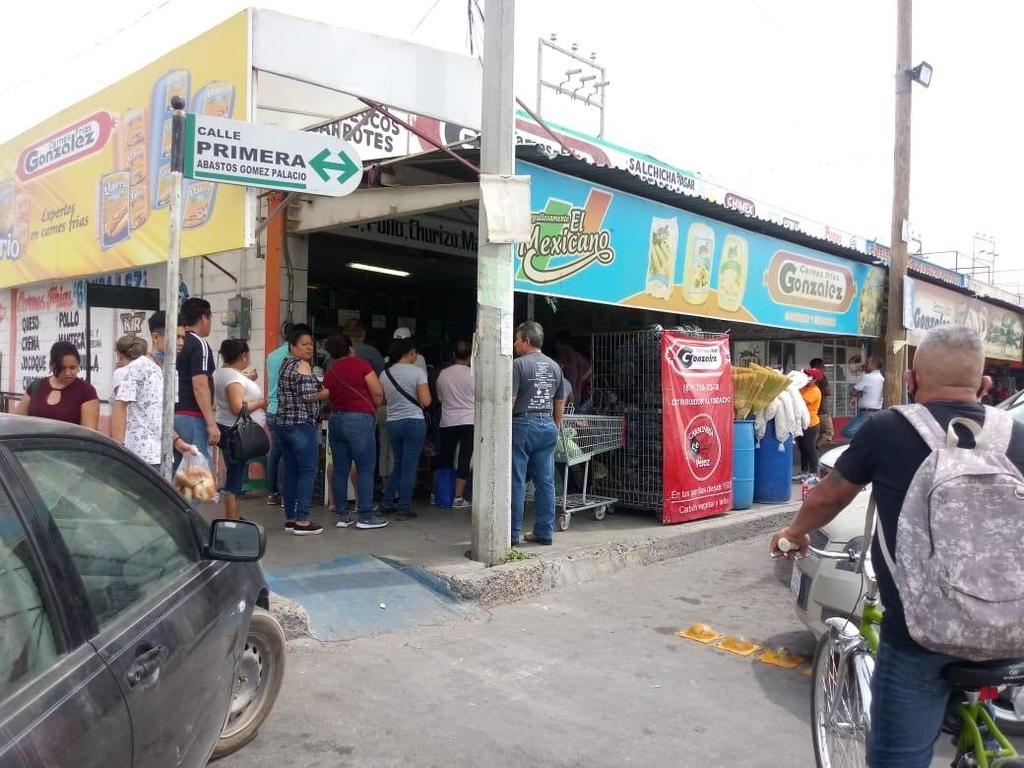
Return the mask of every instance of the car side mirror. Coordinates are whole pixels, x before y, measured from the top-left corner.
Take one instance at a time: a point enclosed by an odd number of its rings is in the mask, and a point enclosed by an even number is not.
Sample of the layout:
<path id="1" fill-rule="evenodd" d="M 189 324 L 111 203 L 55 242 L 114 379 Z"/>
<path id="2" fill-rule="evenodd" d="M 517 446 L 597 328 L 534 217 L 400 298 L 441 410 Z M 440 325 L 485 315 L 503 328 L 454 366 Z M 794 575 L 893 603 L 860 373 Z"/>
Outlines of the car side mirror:
<path id="1" fill-rule="evenodd" d="M 206 554 L 209 559 L 226 561 L 249 562 L 258 561 L 264 555 L 266 544 L 266 537 L 264 529 L 252 521 L 217 519 L 211 523 L 209 541 Z"/>

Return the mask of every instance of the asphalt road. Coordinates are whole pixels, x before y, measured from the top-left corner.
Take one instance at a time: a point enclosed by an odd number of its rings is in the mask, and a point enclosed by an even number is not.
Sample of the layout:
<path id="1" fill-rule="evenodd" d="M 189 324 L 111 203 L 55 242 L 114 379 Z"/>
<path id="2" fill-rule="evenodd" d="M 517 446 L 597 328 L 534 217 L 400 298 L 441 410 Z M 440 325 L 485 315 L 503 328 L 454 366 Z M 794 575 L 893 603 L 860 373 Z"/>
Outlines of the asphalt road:
<path id="1" fill-rule="evenodd" d="M 652 567 L 628 571 L 590 585 L 565 589 L 446 624 L 327 645 L 302 641 L 289 653 L 287 678 L 277 705 L 257 739 L 237 754 L 216 763 L 221 768 L 300 766 L 304 768 L 540 766 L 814 766 L 808 712 L 810 680 L 799 670 L 784 670 L 710 648 L 674 635 L 695 622 L 706 622 L 719 631 L 810 655 L 814 641 L 793 616 L 789 590 L 775 578 L 765 542 L 759 539 L 729 545 Z M 950 764 L 948 758 L 936 758 L 935 766 Z"/>

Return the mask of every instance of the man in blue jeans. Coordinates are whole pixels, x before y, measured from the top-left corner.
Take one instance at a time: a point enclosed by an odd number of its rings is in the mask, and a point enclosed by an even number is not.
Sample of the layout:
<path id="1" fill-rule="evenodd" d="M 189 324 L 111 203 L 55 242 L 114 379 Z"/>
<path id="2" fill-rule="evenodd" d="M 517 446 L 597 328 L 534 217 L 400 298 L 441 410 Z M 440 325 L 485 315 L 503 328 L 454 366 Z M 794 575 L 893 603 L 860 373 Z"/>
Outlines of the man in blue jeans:
<path id="1" fill-rule="evenodd" d="M 542 327 L 534 321 L 526 321 L 516 329 L 514 341 L 512 428 L 512 495 L 511 546 L 519 546 L 520 540 L 545 545 L 552 545 L 555 515 L 554 451 L 564 410 L 567 387 L 562 371 L 556 362 L 542 353 L 544 334 Z M 527 476 L 534 482 L 534 531 L 521 536 L 523 522 Z"/>
<path id="2" fill-rule="evenodd" d="M 872 558 L 884 611 L 880 642 L 872 684 L 871 727 L 866 748 L 869 768 L 926 768 L 932 764 L 933 746 L 939 735 L 952 689 L 942 677 L 943 668 L 957 659 L 927 650 L 910 636 L 899 591 L 882 555 L 877 535 L 872 543 Z M 810 533 L 829 522 L 856 497 L 862 488 L 870 482 L 877 506 L 878 522 L 890 547 L 896 547 L 898 519 L 911 481 L 931 451 L 908 421 L 896 411 L 884 410 L 869 415 L 828 477 L 809 495 L 792 523 L 773 537 L 772 552 L 776 552 L 779 539 L 784 537 L 806 551 Z M 956 416 L 984 424 L 985 410 L 977 402 L 983 390 L 984 347 L 978 333 L 965 327 L 946 325 L 930 330 L 916 349 L 912 371 L 907 373 L 907 387 L 912 399 L 927 408 L 945 431 Z M 1007 454 L 1013 463 L 1024 472 L 1024 424 L 1015 422 Z M 961 447 L 974 448 L 973 436 L 965 429 L 957 428 Z"/>

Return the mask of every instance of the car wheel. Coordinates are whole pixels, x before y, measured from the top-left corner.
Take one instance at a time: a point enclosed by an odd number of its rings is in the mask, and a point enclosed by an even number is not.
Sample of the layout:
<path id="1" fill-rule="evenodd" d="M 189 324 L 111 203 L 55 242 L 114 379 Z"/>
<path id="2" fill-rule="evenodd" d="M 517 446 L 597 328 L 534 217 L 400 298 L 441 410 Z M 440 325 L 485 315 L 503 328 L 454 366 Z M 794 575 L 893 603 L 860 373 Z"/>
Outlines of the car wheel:
<path id="1" fill-rule="evenodd" d="M 1006 696 L 1004 692 L 999 698 L 991 702 L 993 717 L 998 727 L 1005 735 L 1016 736 L 1020 736 L 1024 735 L 1024 718 L 1018 716 L 1015 711 L 1013 704 Z"/>
<path id="2" fill-rule="evenodd" d="M 286 637 L 276 618 L 266 610 L 257 607 L 252 616 L 244 648 L 235 671 L 231 700 L 227 720 L 212 755 L 212 759 L 223 757 L 236 751 L 253 739 L 275 703 L 283 680 L 285 669 Z"/>

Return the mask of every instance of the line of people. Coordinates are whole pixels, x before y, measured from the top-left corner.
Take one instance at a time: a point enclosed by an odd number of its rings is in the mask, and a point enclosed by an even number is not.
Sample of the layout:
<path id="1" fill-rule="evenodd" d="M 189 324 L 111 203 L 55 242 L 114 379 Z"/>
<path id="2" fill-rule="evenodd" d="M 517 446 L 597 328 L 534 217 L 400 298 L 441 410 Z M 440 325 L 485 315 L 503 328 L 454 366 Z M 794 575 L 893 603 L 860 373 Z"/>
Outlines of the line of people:
<path id="1" fill-rule="evenodd" d="M 317 436 L 320 418 L 326 415 L 333 467 L 331 475 L 337 528 L 378 529 L 388 525 L 387 516 L 401 521 L 415 518 L 413 495 L 429 428 L 427 413 L 433 402 L 426 364 L 407 328 L 397 329 L 386 361 L 365 339 L 365 328 L 359 320 L 350 320 L 341 334 L 326 339 L 323 380 L 316 379 L 313 368 L 315 349 L 311 330 L 303 325 L 292 326 L 287 341 L 268 356 L 268 417 L 272 445 L 268 460 L 268 504 L 284 506 L 287 530 L 299 535 L 319 534 L 324 527 L 308 521 L 318 458 Z M 469 367 L 471 348 L 468 342 L 457 343 L 454 364 L 440 373 L 437 386 L 441 407 L 439 466 L 453 466 L 458 453 L 455 507 L 467 506 L 464 496 L 473 449 L 472 431 L 474 402 L 473 379 Z M 377 468 L 384 479 L 380 505 L 373 504 Z M 346 491 L 350 477 L 356 493 L 354 508 L 348 508 Z"/>
<path id="2" fill-rule="evenodd" d="M 326 340 L 327 360 L 323 381 L 314 372 L 316 346 L 309 326 L 292 325 L 285 341 L 267 357 L 267 393 L 257 383 L 246 341 L 227 338 L 220 346 L 220 368 L 207 340 L 213 321 L 209 302 L 193 296 L 182 303 L 176 325 L 177 375 L 173 441 L 175 470 L 185 455 L 200 455 L 211 465 L 211 447 L 229 444 L 237 419 L 244 414 L 271 432 L 271 447 L 267 463 L 268 503 L 284 506 L 285 529 L 299 536 L 321 534 L 324 528 L 309 519 L 319 456 L 319 422 L 327 415 L 333 463 L 333 484 L 340 499 L 335 526 L 374 529 L 388 526 L 387 515 L 403 521 L 417 516 L 411 501 L 429 426 L 425 411 L 433 400 L 424 361 L 407 329 L 397 330 L 386 362 L 365 339 L 365 329 L 359 321 L 349 321 L 345 333 Z M 554 524 L 554 448 L 569 386 L 557 362 L 542 354 L 543 328 L 530 321 L 516 329 L 514 366 L 512 544 L 525 540 L 551 544 Z M 112 437 L 156 470 L 160 467 L 163 388 L 162 368 L 167 321 L 162 310 L 149 317 L 151 347 L 140 337 L 119 338 L 110 425 Z M 453 508 L 465 508 L 473 454 L 475 394 L 469 341 L 455 344 L 454 363 L 440 372 L 435 385 L 440 405 L 438 466 L 455 470 Z M 73 344 L 58 341 L 51 349 L 51 375 L 31 383 L 14 412 L 99 428 L 99 400 L 95 388 L 79 377 L 81 359 Z M 239 501 L 247 473 L 247 460 L 233 461 L 224 450 L 226 476 L 222 491 L 225 517 L 239 519 Z M 534 532 L 521 536 L 526 486 L 531 479 L 536 487 Z M 382 503 L 375 507 L 373 500 L 379 441 L 383 486 Z M 350 470 L 357 497 L 353 510 L 344 503 Z"/>

